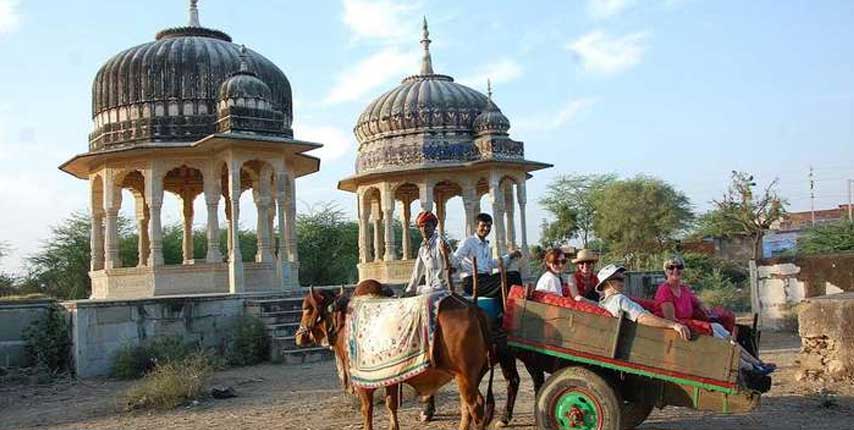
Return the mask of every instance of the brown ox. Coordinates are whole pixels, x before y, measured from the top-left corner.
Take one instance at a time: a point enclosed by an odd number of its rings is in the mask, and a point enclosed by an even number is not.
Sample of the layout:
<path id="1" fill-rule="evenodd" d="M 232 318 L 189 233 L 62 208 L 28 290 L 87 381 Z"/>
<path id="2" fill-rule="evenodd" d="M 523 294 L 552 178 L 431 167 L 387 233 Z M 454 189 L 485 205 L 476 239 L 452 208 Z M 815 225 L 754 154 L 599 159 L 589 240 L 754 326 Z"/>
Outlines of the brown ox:
<path id="1" fill-rule="evenodd" d="M 489 367 L 489 330 L 484 314 L 478 309 L 456 295 L 443 301 L 439 308 L 434 344 L 434 366 L 404 382 L 414 388 L 419 395 L 433 394 L 452 379 L 456 381 L 459 390 L 461 419 L 458 429 L 466 430 L 473 426 L 476 430 L 485 429 L 489 422 L 494 405 L 485 405 L 484 398 L 479 391 L 480 381 Z M 365 430 L 372 430 L 373 400 L 374 389 L 364 389 L 351 386 L 349 380 L 349 363 L 345 337 L 338 335 L 346 320 L 347 299 L 342 289 L 337 295 L 331 291 L 310 289 L 303 301 L 301 322 L 296 337 L 297 346 L 328 345 L 334 351 L 343 375 L 345 387 L 348 391 L 354 390 L 359 397 Z M 397 413 L 400 384 L 385 387 L 385 401 L 389 416 L 389 429 L 399 430 Z M 382 285 L 375 280 L 365 280 L 358 285 L 354 295 L 388 295 Z M 488 398 L 492 399 L 490 383 Z"/>

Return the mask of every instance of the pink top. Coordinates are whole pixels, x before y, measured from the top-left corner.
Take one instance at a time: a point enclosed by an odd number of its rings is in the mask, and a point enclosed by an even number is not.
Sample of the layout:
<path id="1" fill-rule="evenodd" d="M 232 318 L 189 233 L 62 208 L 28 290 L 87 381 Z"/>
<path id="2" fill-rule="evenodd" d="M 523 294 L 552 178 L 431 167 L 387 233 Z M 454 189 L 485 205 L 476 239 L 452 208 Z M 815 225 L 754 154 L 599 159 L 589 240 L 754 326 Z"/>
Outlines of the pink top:
<path id="1" fill-rule="evenodd" d="M 664 303 L 673 303 L 675 311 L 675 318 L 681 320 L 693 318 L 695 308 L 701 307 L 699 301 L 690 288 L 684 284 L 680 285 L 680 294 L 677 298 L 668 283 L 662 283 L 658 288 L 655 297 L 656 303 L 660 306 Z"/>

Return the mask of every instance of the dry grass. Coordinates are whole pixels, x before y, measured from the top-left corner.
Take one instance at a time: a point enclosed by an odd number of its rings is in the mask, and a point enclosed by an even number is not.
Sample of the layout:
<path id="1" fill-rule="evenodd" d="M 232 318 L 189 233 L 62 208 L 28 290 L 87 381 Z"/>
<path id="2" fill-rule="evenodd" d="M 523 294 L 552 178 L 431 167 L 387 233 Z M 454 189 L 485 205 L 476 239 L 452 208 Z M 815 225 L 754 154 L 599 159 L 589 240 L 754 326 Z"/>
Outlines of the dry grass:
<path id="1" fill-rule="evenodd" d="M 198 398 L 203 394 L 204 388 L 214 369 L 206 356 L 200 353 L 196 353 L 180 360 L 157 365 L 153 371 L 145 375 L 143 379 L 126 391 L 122 399 L 122 405 L 124 410 L 139 409 L 171 409 Z"/>

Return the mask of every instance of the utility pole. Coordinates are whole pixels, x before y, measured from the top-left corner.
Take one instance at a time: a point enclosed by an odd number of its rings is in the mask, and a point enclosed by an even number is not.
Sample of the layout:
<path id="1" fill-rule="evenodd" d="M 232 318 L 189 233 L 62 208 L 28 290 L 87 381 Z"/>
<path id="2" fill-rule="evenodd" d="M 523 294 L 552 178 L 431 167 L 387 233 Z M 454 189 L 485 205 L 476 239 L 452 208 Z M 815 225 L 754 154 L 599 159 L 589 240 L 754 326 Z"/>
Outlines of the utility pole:
<path id="1" fill-rule="evenodd" d="M 812 166 L 810 164 L 809 171 L 809 181 L 810 189 L 811 211 L 811 220 L 812 226 L 815 226 L 815 211 L 814 198 L 815 200 L 814 191 L 814 171 Z"/>
<path id="2" fill-rule="evenodd" d="M 852 200 L 854 200 L 854 179 L 848 179 L 848 214 L 849 222 L 854 222 L 854 217 L 852 213 Z"/>

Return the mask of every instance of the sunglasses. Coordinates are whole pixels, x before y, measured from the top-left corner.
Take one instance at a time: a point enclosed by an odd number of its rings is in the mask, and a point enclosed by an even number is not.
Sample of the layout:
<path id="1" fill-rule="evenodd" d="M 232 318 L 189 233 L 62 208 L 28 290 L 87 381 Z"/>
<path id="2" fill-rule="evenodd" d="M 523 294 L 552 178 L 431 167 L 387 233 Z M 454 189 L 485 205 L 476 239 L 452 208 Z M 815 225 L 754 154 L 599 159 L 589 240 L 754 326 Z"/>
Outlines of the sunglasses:
<path id="1" fill-rule="evenodd" d="M 680 271 L 684 270 L 684 266 L 668 266 L 666 269 L 669 271 Z"/>
<path id="2" fill-rule="evenodd" d="M 587 261 L 578 263 L 580 266 L 592 266 L 596 263 L 590 261 Z"/>
<path id="3" fill-rule="evenodd" d="M 566 264 L 568 260 L 566 259 L 559 259 L 554 263 L 562 265 Z"/>

